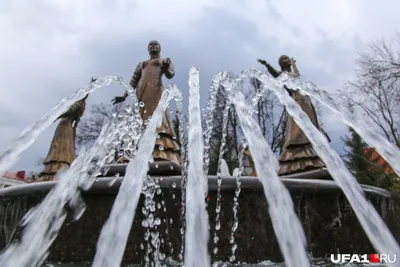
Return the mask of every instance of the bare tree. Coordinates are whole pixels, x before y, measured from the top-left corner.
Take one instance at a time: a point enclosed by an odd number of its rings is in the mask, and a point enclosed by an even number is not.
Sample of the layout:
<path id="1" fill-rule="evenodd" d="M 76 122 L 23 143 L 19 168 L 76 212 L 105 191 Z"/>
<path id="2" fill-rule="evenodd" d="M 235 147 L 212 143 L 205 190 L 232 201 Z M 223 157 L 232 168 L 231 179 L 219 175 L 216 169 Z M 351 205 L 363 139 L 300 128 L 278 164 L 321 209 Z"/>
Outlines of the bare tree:
<path id="1" fill-rule="evenodd" d="M 77 147 L 88 146 L 92 145 L 96 140 L 100 134 L 105 120 L 111 120 L 114 113 L 118 112 L 118 108 L 124 108 L 123 106 L 113 105 L 103 103 L 92 105 L 89 115 L 81 120 L 77 130 L 76 143 Z M 177 137 L 177 141 L 180 145 L 179 127 L 179 123 L 180 123 L 178 119 L 173 119 L 172 121 L 174 130 L 175 130 Z"/>
<path id="2" fill-rule="evenodd" d="M 257 105 L 256 110 L 256 117 L 261 129 L 263 135 L 267 141 L 270 145 L 273 152 L 278 154 L 281 150 L 283 145 L 285 132 L 286 132 L 287 113 L 283 106 L 279 101 L 274 93 L 268 90 L 261 98 Z M 251 79 L 251 83 L 254 89 L 254 94 L 259 91 L 261 85 L 259 81 L 255 79 Z"/>
<path id="3" fill-rule="evenodd" d="M 360 54 L 358 59 L 354 78 L 345 89 L 340 92 L 340 96 L 346 100 L 349 105 L 355 112 L 359 112 L 368 117 L 388 140 L 400 147 L 400 130 L 399 130 L 400 116 L 400 33 L 394 39 L 389 42 L 383 39 L 370 45 L 369 50 L 365 53 Z"/>
<path id="4" fill-rule="evenodd" d="M 268 91 L 265 95 L 263 95 L 255 108 L 256 110 L 255 118 L 258 122 L 262 133 L 267 142 L 271 145 L 271 149 L 276 153 L 280 152 L 283 144 L 284 136 L 286 129 L 287 114 L 282 106 L 273 92 Z M 227 95 L 221 86 L 218 91 L 216 98 L 216 109 L 213 116 L 213 128 L 210 140 L 210 157 L 209 174 L 215 174 L 218 167 L 219 151 L 221 146 L 223 118 L 223 112 L 225 108 L 227 100 Z M 231 108 L 228 113 L 227 126 L 227 135 L 224 153 L 224 158 L 231 172 L 239 165 L 238 159 L 238 155 L 241 148 L 241 139 L 243 135 L 235 109 Z M 255 79 L 250 79 L 249 88 L 243 92 L 248 102 L 251 99 L 257 94 L 260 89 L 260 83 Z"/>
<path id="5" fill-rule="evenodd" d="M 88 145 L 92 145 L 96 140 L 100 134 L 104 121 L 104 120 L 112 118 L 112 114 L 117 111 L 117 106 L 113 106 L 103 103 L 99 103 L 101 104 L 96 104 L 91 107 L 90 114 L 89 116 L 81 120 L 77 130 L 76 143 L 77 141 L 77 147 L 87 146 Z"/>

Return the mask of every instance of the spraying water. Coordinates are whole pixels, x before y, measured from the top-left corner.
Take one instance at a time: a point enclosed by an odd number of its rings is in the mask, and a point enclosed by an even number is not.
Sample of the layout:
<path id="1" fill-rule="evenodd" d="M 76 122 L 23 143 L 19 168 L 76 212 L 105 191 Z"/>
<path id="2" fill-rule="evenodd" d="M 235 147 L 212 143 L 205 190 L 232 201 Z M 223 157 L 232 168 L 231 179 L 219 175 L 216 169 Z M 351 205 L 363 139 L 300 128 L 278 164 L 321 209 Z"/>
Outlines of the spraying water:
<path id="1" fill-rule="evenodd" d="M 100 170 L 108 156 L 112 142 L 112 138 L 116 135 L 117 128 L 112 124 L 106 124 L 103 129 L 96 143 L 88 153 L 83 153 L 76 159 L 68 170 L 60 175 L 59 181 L 49 193 L 39 206 L 30 210 L 23 219 L 21 224 L 24 228 L 21 242 L 10 245 L 0 256 L 0 266 L 11 266 L 16 267 L 35 266 L 39 265 L 45 260 L 47 256 L 46 252 L 57 236 L 60 229 L 67 215 L 67 213 L 64 207 L 67 203 L 72 207 L 75 213 L 74 220 L 78 220 L 85 210 L 85 205 L 80 195 L 78 188 L 80 186 L 86 187 L 94 182 L 95 176 Z"/>
<path id="2" fill-rule="evenodd" d="M 400 250 L 399 246 L 380 216 L 370 202 L 365 199 L 363 190 L 354 177 L 347 168 L 342 160 L 330 146 L 326 138 L 312 123 L 307 115 L 289 95 L 283 87 L 270 82 L 269 76 L 257 71 L 250 71 L 250 75 L 252 75 L 261 81 L 265 87 L 270 86 L 274 91 L 280 100 L 285 106 L 290 116 L 292 116 L 296 122 L 311 142 L 315 150 L 327 166 L 328 171 L 343 191 L 352 207 L 362 226 L 369 238 L 373 246 L 381 253 L 400 254 Z"/>
<path id="3" fill-rule="evenodd" d="M 391 143 L 385 138 L 365 123 L 365 117 L 357 117 L 355 113 L 348 110 L 342 102 L 335 102 L 328 92 L 320 89 L 312 82 L 304 82 L 301 78 L 296 78 L 286 74 L 285 74 L 280 77 L 289 88 L 296 88 L 305 93 L 314 97 L 342 118 L 342 120 L 356 131 L 366 143 L 375 148 L 379 153 L 391 166 L 396 173 L 400 176 L 400 150 L 395 145 Z"/>
<path id="4" fill-rule="evenodd" d="M 203 154 L 204 152 L 200 110 L 200 101 L 199 70 L 194 67 L 190 67 L 190 73 L 189 84 L 190 88 L 189 103 L 189 122 L 188 145 L 189 149 L 188 154 L 188 159 L 189 163 L 188 170 L 187 197 L 186 233 L 185 260 L 185 266 L 196 267 L 203 267 L 210 266 L 210 261 L 207 248 L 209 236 L 204 196 L 204 192 L 198 188 L 204 188 L 206 178 L 204 174 L 203 163 Z"/>
<path id="5" fill-rule="evenodd" d="M 236 186 L 235 195 L 233 201 L 233 224 L 231 230 L 230 242 L 232 246 L 231 248 L 232 254 L 229 258 L 230 262 L 234 262 L 236 258 L 235 253 L 236 253 L 237 245 L 235 242 L 235 234 L 237 229 L 239 225 L 239 219 L 237 213 L 238 213 L 239 205 L 239 198 L 241 190 L 241 183 L 240 178 L 242 174 L 244 169 L 243 164 L 243 159 L 244 151 L 247 147 L 247 143 L 245 143 L 245 139 L 243 136 L 242 141 L 242 147 L 240 151 L 238 156 L 239 166 L 237 173 L 232 175 L 236 176 Z"/>
<path id="6" fill-rule="evenodd" d="M 208 171 L 210 160 L 209 149 L 210 151 L 210 142 L 213 126 L 214 113 L 216 109 L 217 95 L 218 91 L 221 81 L 227 77 L 228 73 L 226 72 L 220 72 L 214 76 L 212 80 L 212 83 L 210 88 L 209 97 L 207 108 L 207 113 L 205 122 L 206 124 L 206 128 L 204 132 L 204 174 L 208 176 Z M 209 191 L 207 187 L 206 192 Z"/>
<path id="7" fill-rule="evenodd" d="M 355 113 L 349 111 L 344 104 L 335 102 L 332 96 L 327 92 L 318 88 L 315 84 L 310 81 L 306 82 L 301 79 L 301 78 L 283 73 L 276 79 L 271 77 L 256 69 L 249 69 L 242 72 L 244 79 L 250 73 L 262 76 L 268 85 L 282 87 L 284 83 L 290 88 L 296 89 L 314 97 L 324 105 L 326 106 L 335 113 L 339 115 L 342 120 L 356 131 L 366 143 L 375 148 L 380 154 L 391 166 L 396 173 L 400 176 L 400 150 L 372 128 L 365 123 L 365 118 L 357 117 Z M 253 107 L 257 103 L 259 98 L 263 96 L 267 88 L 263 89 L 253 99 Z"/>
<path id="8" fill-rule="evenodd" d="M 110 83 L 127 84 L 121 77 L 111 76 L 106 77 L 97 79 L 96 81 L 83 88 L 80 89 L 70 96 L 62 100 L 39 120 L 29 127 L 25 129 L 19 137 L 15 141 L 0 157 L 0 173 L 2 174 L 13 166 L 18 160 L 21 154 L 33 144 L 44 130 L 45 130 L 64 112 L 75 102 L 85 97 L 86 94 L 94 92 L 98 88 L 112 84 Z M 132 92 L 133 88 L 127 91 Z"/>
<path id="9" fill-rule="evenodd" d="M 175 99 L 176 103 L 176 118 L 179 123 L 179 138 L 181 149 L 181 158 L 182 162 L 181 175 L 181 241 L 180 258 L 183 259 L 184 249 L 185 226 L 186 202 L 186 196 L 187 174 L 187 166 L 186 143 L 186 137 L 184 129 L 185 128 L 184 119 L 182 108 L 182 102 L 183 98 L 182 93 L 176 95 Z"/>
<path id="10" fill-rule="evenodd" d="M 242 128 L 249 145 L 255 165 L 258 176 L 262 184 L 268 203 L 269 211 L 277 239 L 287 266 L 300 267 L 306 267 L 310 265 L 306 249 L 306 241 L 304 233 L 299 220 L 295 213 L 290 194 L 277 175 L 278 163 L 271 149 L 266 142 L 257 123 L 252 117 L 251 113 L 252 109 L 246 102 L 243 94 L 237 91 L 237 81 L 231 80 L 225 80 L 223 84 L 226 90 L 232 94 L 232 102 L 234 105 Z"/>
<path id="11" fill-rule="evenodd" d="M 139 148 L 136 156 L 128 165 L 126 169 L 126 173 L 118 194 L 113 205 L 109 219 L 103 226 L 97 245 L 97 251 L 93 263 L 93 267 L 105 267 L 120 266 L 130 230 L 131 228 L 144 180 L 147 175 L 149 166 L 149 162 L 152 158 L 152 154 L 157 136 L 156 130 L 161 124 L 164 113 L 170 100 L 174 98 L 174 92 L 177 88 L 169 85 L 162 95 L 159 104 L 146 128 L 146 129 L 139 143 Z"/>
<path id="12" fill-rule="evenodd" d="M 231 106 L 231 100 L 227 99 L 223 113 L 222 128 L 222 133 L 221 142 L 219 150 L 218 166 L 217 173 L 217 191 L 216 208 L 215 227 L 213 240 L 215 246 L 213 250 L 215 256 L 218 252 L 218 244 L 219 240 L 218 233 L 221 227 L 220 217 L 221 207 L 221 193 L 222 175 L 222 171 L 221 171 L 224 153 L 225 153 L 225 149 L 227 133 L 227 126 L 228 122 L 229 110 Z"/>

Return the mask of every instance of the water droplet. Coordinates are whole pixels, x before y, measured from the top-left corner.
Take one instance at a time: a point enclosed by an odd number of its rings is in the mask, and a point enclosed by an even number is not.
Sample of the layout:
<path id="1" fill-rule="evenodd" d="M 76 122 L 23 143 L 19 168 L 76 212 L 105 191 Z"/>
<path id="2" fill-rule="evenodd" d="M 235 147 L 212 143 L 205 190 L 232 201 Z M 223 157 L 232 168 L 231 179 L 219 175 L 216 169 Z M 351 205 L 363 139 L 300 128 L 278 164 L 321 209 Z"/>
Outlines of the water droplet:
<path id="1" fill-rule="evenodd" d="M 174 181 L 172 184 L 173 189 L 174 188 L 176 188 L 176 183 Z"/>
<path id="2" fill-rule="evenodd" d="M 170 167 L 172 171 L 174 168 L 173 166 Z"/>
<path id="3" fill-rule="evenodd" d="M 178 138 L 175 136 L 173 136 L 172 139 L 176 140 Z"/>
<path id="4" fill-rule="evenodd" d="M 159 165 L 157 164 L 156 163 L 155 168 L 158 168 Z"/>
<path id="5" fill-rule="evenodd" d="M 147 112 L 147 110 L 144 110 L 143 113 L 146 114 Z"/>
<path id="6" fill-rule="evenodd" d="M 215 256 L 218 252 L 218 248 L 214 248 L 213 252 Z"/>
<path id="7" fill-rule="evenodd" d="M 159 147 L 160 152 L 161 151 L 165 150 L 164 149 L 164 148 L 161 144 Z"/>
<path id="8" fill-rule="evenodd" d="M 158 139 L 160 139 L 160 135 L 158 133 L 157 138 Z"/>
<path id="9" fill-rule="evenodd" d="M 165 133 L 167 131 L 164 129 L 162 129 L 162 133 Z"/>
<path id="10" fill-rule="evenodd" d="M 144 107 L 145 106 L 144 102 L 140 101 L 139 104 L 140 107 Z"/>

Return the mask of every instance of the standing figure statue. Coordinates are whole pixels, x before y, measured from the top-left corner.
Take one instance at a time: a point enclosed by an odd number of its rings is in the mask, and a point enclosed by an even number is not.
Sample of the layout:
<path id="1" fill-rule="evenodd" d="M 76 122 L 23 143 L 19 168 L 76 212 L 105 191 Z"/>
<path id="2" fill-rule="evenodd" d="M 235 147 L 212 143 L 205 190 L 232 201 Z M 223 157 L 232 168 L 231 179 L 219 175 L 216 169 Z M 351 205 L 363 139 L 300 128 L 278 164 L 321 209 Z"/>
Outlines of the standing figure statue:
<path id="1" fill-rule="evenodd" d="M 139 102 L 140 112 L 143 122 L 146 122 L 156 109 L 159 103 L 163 91 L 162 76 L 164 75 L 169 79 L 174 78 L 174 66 L 169 58 L 160 58 L 161 47 L 158 41 L 153 40 L 149 42 L 148 49 L 150 59 L 142 62 L 138 64 L 131 80 L 130 84 L 136 91 L 136 95 Z M 155 161 L 173 161 L 180 164 L 181 160 L 179 154 L 180 148 L 176 140 L 176 135 L 172 126 L 168 111 L 166 111 L 163 117 L 162 126 L 157 129 L 158 136 L 156 140 L 156 144 L 153 153 L 153 157 Z M 124 102 L 128 95 L 127 91 L 123 96 L 113 98 L 113 104 Z"/>
<path id="2" fill-rule="evenodd" d="M 312 145 L 302 130 L 296 123 L 292 117 L 289 117 L 287 123 L 287 129 L 285 135 L 283 148 L 279 157 L 279 161 L 280 165 L 278 173 L 280 175 L 284 175 L 315 169 L 319 169 L 325 167 L 324 162 L 319 157 L 312 146 Z M 288 89 L 285 85 L 285 88 L 296 102 L 309 117 L 316 128 L 323 132 L 330 142 L 329 136 L 319 126 L 315 109 L 308 95 L 303 95 L 297 90 Z M 276 71 L 273 67 L 264 60 L 259 59 L 258 62 L 264 65 L 272 76 L 276 78 L 283 72 L 290 73 L 291 75 L 300 76 L 295 60 L 290 58 L 286 55 L 282 55 L 279 59 L 279 64 L 281 68 L 281 72 Z"/>
<path id="3" fill-rule="evenodd" d="M 76 149 L 75 145 L 76 137 L 76 130 L 81 117 L 85 111 L 86 101 L 88 93 L 84 98 L 76 102 L 65 112 L 56 119 L 56 121 L 60 119 L 60 121 L 57 127 L 47 155 L 43 162 L 45 166 L 44 170 L 39 175 L 39 179 L 36 181 L 51 181 L 55 180 L 57 172 L 68 169 L 76 157 Z"/>

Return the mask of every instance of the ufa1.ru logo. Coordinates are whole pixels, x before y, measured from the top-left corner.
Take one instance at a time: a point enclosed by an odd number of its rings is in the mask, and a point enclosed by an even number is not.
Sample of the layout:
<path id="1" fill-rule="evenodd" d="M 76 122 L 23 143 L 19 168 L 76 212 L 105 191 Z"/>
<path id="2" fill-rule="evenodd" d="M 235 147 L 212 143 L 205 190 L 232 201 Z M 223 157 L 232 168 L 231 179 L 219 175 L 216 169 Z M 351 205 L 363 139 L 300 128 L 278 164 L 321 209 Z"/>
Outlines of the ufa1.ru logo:
<path id="1" fill-rule="evenodd" d="M 395 263 L 396 261 L 396 254 L 364 254 L 360 255 L 356 254 L 331 254 L 330 258 L 332 263 Z"/>

